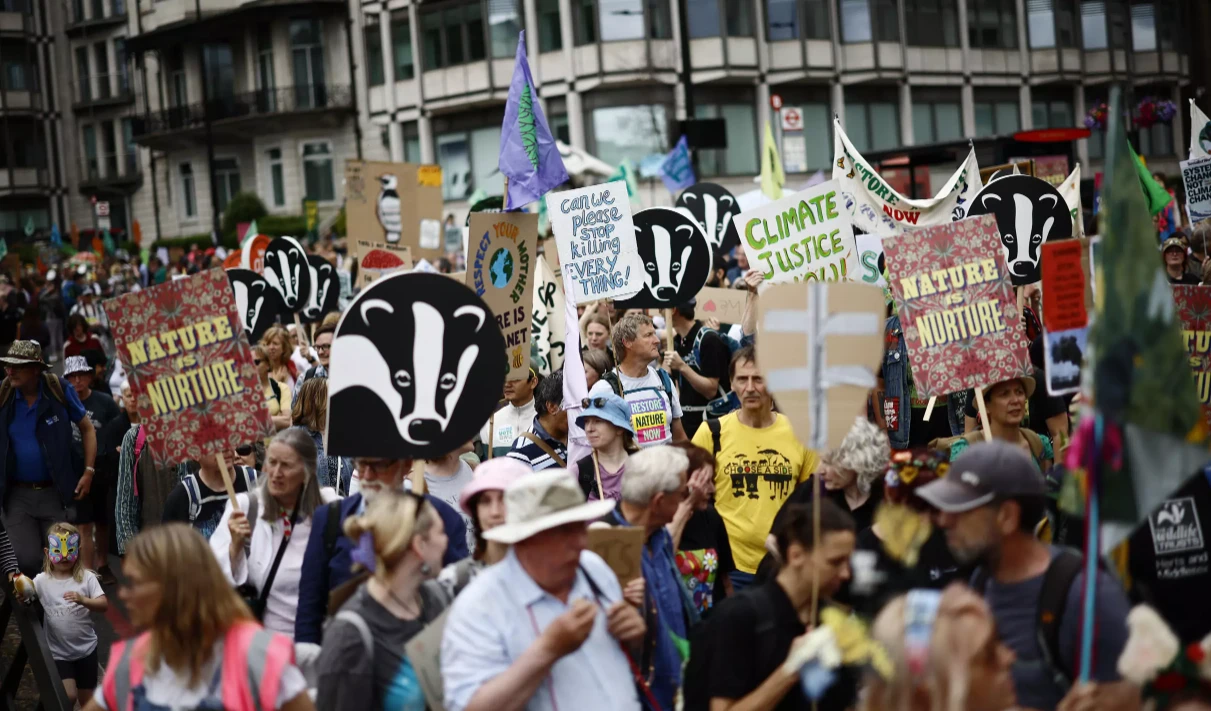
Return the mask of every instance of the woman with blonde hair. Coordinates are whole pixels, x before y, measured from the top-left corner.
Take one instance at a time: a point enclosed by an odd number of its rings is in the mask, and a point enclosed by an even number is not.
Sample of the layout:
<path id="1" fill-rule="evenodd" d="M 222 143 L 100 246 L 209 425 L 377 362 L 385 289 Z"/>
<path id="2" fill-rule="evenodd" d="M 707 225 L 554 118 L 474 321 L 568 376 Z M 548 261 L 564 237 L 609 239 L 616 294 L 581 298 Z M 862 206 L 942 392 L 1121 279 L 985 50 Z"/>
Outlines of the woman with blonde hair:
<path id="1" fill-rule="evenodd" d="M 265 354 L 268 358 L 269 376 L 283 386 L 286 391 L 293 392 L 295 381 L 298 376 L 298 370 L 291 358 L 293 350 L 289 333 L 280 326 L 272 326 L 262 336 L 260 344 Z"/>
<path id="2" fill-rule="evenodd" d="M 292 405 L 292 419 L 294 427 L 305 431 L 311 438 L 317 450 L 316 470 L 320 486 L 334 488 L 341 497 L 348 496 L 354 466 L 351 458 L 327 456 L 324 449 L 323 436 L 326 426 L 328 393 L 326 377 L 313 377 L 303 382 L 298 394 Z"/>
<path id="3" fill-rule="evenodd" d="M 322 504 L 339 498 L 331 488 L 321 488 L 316 481 L 316 451 L 310 437 L 300 429 L 292 428 L 278 433 L 267 448 L 265 463 L 259 484 L 253 491 L 236 495 L 237 510 L 229 502 L 210 540 L 210 546 L 222 572 L 233 586 L 241 587 L 255 615 L 270 629 L 293 638 L 303 560 L 310 535 L 314 511 Z"/>
<path id="4" fill-rule="evenodd" d="M 256 345 L 252 347 L 255 365 L 257 369 L 261 390 L 265 398 L 267 406 L 276 430 L 281 431 L 291 425 L 291 392 L 287 390 L 276 380 L 270 377 L 270 366 L 268 357 L 263 346 Z"/>
<path id="5" fill-rule="evenodd" d="M 999 639 L 990 610 L 982 598 L 962 584 L 955 583 L 943 590 L 915 589 L 890 601 L 879 614 L 872 626 L 871 635 L 887 654 L 893 670 L 888 678 L 872 674 L 866 686 L 864 711 L 1004 711 L 1016 707 L 1016 695 L 1011 670 L 1016 655 Z"/>
<path id="6" fill-rule="evenodd" d="M 118 592 L 135 627 L 144 631 L 138 637 L 113 644 L 100 695 L 95 695 L 84 711 L 166 711 L 179 708 L 222 709 L 229 711 L 313 711 L 303 675 L 294 664 L 292 644 L 288 638 L 261 628 L 223 575 L 204 538 L 189 525 L 172 522 L 146 530 L 129 542 L 123 565 L 125 580 Z"/>
<path id="7" fill-rule="evenodd" d="M 439 514 L 424 498 L 405 491 L 389 490 L 381 492 L 367 507 L 364 514 L 346 519 L 344 533 L 358 543 L 351 557 L 368 571 L 366 580 L 341 607 L 326 630 L 316 668 L 320 669 L 317 691 L 317 705 L 326 711 L 362 711 L 385 708 L 407 711 L 425 711 L 426 703 L 416 672 L 404 653 L 405 645 L 443 612 L 450 600 L 436 580 L 448 540 Z"/>

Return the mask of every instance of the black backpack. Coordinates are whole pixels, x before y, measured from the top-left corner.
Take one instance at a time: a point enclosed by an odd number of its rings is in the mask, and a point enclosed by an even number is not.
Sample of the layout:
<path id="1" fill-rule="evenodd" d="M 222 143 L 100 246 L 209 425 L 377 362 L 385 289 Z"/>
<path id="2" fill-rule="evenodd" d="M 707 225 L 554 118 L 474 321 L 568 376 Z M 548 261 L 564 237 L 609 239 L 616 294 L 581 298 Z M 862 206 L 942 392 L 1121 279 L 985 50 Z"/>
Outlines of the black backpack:
<path id="1" fill-rule="evenodd" d="M 1084 562 L 1081 555 L 1070 549 L 1061 549 L 1058 555 L 1053 558 L 1045 573 L 1036 611 L 1036 638 L 1043 660 L 1050 672 L 1052 680 L 1059 688 L 1066 691 L 1074 683 L 1071 671 L 1064 668 L 1060 648 L 1060 636 L 1064 611 L 1069 593 L 1078 576 L 1084 569 Z M 981 595 L 985 594 L 989 580 L 987 569 L 982 566 L 975 571 L 971 583 L 971 588 Z"/>

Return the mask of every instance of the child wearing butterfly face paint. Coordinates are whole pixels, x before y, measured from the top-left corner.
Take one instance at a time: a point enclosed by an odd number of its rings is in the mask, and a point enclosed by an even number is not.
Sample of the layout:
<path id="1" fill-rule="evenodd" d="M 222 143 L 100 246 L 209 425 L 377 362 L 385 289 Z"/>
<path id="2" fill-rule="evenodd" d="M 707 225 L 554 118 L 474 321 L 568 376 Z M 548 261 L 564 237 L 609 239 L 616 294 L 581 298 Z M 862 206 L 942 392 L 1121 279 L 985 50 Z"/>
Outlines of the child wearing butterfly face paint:
<path id="1" fill-rule="evenodd" d="M 107 611 L 108 603 L 96 574 L 85 568 L 80 557 L 80 535 L 77 528 L 67 523 L 56 523 L 49 528 L 43 571 L 34 578 L 34 586 L 45 612 L 45 626 L 48 643 L 70 702 L 79 701 L 82 708 L 91 700 L 98 681 L 97 636 L 89 613 Z"/>

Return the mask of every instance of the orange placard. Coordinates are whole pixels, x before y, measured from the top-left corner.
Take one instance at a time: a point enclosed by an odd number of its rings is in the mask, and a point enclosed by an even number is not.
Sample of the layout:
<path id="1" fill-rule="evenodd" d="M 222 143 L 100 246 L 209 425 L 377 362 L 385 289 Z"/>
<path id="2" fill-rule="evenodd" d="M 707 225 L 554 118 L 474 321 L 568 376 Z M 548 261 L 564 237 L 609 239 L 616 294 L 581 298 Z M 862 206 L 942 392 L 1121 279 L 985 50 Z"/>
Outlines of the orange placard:
<path id="1" fill-rule="evenodd" d="M 442 183 L 442 171 L 440 166 L 436 165 L 422 165 L 418 167 L 417 178 L 417 185 L 425 187 L 441 187 Z"/>
<path id="2" fill-rule="evenodd" d="M 1042 289 L 1044 303 L 1043 314 L 1044 329 L 1051 333 L 1087 327 L 1089 321 L 1085 298 L 1085 275 L 1082 265 L 1083 247 L 1080 241 L 1073 239 L 1043 243 L 1040 256 Z"/>

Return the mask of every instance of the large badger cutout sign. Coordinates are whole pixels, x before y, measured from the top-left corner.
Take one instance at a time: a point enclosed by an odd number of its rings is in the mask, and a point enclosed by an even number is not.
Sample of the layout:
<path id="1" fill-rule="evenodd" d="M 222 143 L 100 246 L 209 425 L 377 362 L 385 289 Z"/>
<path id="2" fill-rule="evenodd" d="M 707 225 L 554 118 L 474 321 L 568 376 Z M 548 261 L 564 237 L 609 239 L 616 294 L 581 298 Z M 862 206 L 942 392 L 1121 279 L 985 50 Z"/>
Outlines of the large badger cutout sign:
<path id="1" fill-rule="evenodd" d="M 995 216 L 1012 282 L 1016 286 L 1030 284 L 1040 281 L 1041 244 L 1050 240 L 1068 239 L 1072 237 L 1072 218 L 1067 204 L 1056 188 L 1043 180 L 1028 175 L 1010 175 L 993 180 L 976 195 L 967 213 L 967 218 L 991 213 Z"/>
<path id="2" fill-rule="evenodd" d="M 441 274 L 399 273 L 379 279 L 360 293 L 341 318 L 332 347 L 329 383 L 328 450 L 332 455 L 386 458 L 436 458 L 467 443 L 492 413 L 506 378 L 501 356 L 505 351 L 504 340 L 489 307 L 465 285 Z"/>
<path id="3" fill-rule="evenodd" d="M 637 294 L 628 299 L 618 301 L 617 308 L 670 308 L 685 303 L 702 289 L 710 275 L 713 253 L 711 246 L 698 224 L 689 216 L 673 208 L 655 207 L 636 212 L 633 216 L 637 247 L 643 268 L 643 287 Z"/>

